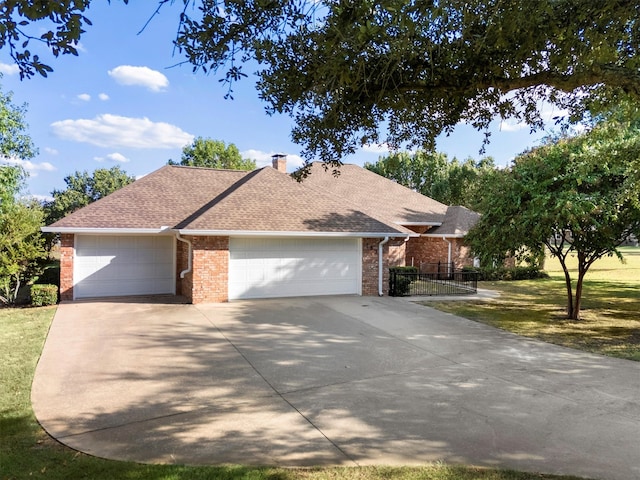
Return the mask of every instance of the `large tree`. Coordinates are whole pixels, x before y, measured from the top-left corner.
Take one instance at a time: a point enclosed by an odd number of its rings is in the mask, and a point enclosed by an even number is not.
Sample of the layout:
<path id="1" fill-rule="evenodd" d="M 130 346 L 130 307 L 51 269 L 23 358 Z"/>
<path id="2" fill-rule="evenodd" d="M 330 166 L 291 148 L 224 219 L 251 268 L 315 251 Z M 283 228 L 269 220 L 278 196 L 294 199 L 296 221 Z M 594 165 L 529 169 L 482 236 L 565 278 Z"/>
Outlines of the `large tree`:
<path id="1" fill-rule="evenodd" d="M 365 163 L 364 167 L 376 173 L 407 187 L 448 205 L 462 205 L 472 209 L 478 208 L 479 191 L 483 176 L 490 173 L 494 166 L 494 160 L 490 157 L 486 157 L 477 162 L 472 159 L 467 159 L 462 162 L 455 158 L 450 161 L 445 153 L 418 151 L 414 153 L 400 152 L 391 154 L 380 158 L 374 163 Z"/>
<path id="2" fill-rule="evenodd" d="M 243 158 L 235 144 L 231 143 L 227 146 L 224 141 L 214 140 L 209 138 L 197 137 L 191 144 L 183 147 L 181 159 L 179 163 L 169 160 L 168 164 L 173 165 L 194 166 L 221 169 L 244 170 L 252 170 L 256 168 L 256 161 L 247 158 Z"/>
<path id="3" fill-rule="evenodd" d="M 570 138 L 557 138 L 545 145 L 518 156 L 510 168 L 493 173 L 490 181 L 486 181 L 483 199 L 483 216 L 466 238 L 473 251 L 488 260 L 500 261 L 507 255 L 537 255 L 545 248 L 558 259 L 564 271 L 567 297 L 567 315 L 569 319 L 579 320 L 584 278 L 593 263 L 604 256 L 615 255 L 622 257 L 617 247 L 632 233 L 640 233 L 640 208 L 637 179 L 640 154 L 640 127 L 614 122 L 605 122 L 586 134 Z M 578 263 L 574 289 L 571 272 L 567 260 L 576 255 Z"/>
<path id="4" fill-rule="evenodd" d="M 51 192 L 53 200 L 45 205 L 46 217 L 46 223 L 50 224 L 79 209 L 133 182 L 136 178 L 129 176 L 121 167 L 116 166 L 109 169 L 97 169 L 90 174 L 86 171 L 77 171 L 63 179 L 67 187 L 63 190 L 55 190 Z"/>
<path id="5" fill-rule="evenodd" d="M 179 19 L 176 46 L 193 68 L 216 72 L 229 82 L 237 81 L 253 69 L 258 76 L 257 88 L 269 112 L 282 112 L 294 116 L 293 139 L 305 147 L 304 156 L 334 163 L 363 144 L 385 142 L 394 147 L 413 144 L 430 150 L 438 134 L 449 132 L 462 121 L 486 132 L 491 120 L 500 117 L 525 121 L 534 128 L 542 126 L 540 109 L 544 102 L 569 111 L 571 118 L 580 118 L 587 108 L 607 107 L 625 97 L 640 97 L 639 12 L 637 2 L 628 0 L 448 0 L 428 1 L 406 0 L 317 1 L 301 0 L 182 0 L 184 7 Z M 51 69 L 28 51 L 29 29 L 42 19 L 50 19 L 50 28 L 31 36 L 47 43 L 54 54 L 78 54 L 76 46 L 89 22 L 85 15 L 91 1 L 35 2 L 31 0 L 11 0 L 0 7 L 0 47 L 7 47 L 24 75 L 45 74 Z M 155 11 L 171 0 L 160 0 L 150 8 L 150 17 Z"/>

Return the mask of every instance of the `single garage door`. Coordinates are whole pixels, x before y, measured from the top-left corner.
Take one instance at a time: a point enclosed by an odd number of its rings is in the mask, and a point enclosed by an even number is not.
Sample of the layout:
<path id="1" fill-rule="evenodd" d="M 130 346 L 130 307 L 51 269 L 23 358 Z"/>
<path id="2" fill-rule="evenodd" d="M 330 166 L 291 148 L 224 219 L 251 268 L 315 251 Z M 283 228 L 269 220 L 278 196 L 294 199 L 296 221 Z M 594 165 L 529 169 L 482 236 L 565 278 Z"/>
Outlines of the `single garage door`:
<path id="1" fill-rule="evenodd" d="M 361 240 L 357 238 L 232 238 L 230 240 L 229 287 L 229 299 L 238 299 L 343 294 L 359 294 L 361 290 Z"/>
<path id="2" fill-rule="evenodd" d="M 75 242 L 74 273 L 74 298 L 120 296 L 154 294 L 175 294 L 174 238 L 169 236 L 108 236 L 76 235 Z"/>

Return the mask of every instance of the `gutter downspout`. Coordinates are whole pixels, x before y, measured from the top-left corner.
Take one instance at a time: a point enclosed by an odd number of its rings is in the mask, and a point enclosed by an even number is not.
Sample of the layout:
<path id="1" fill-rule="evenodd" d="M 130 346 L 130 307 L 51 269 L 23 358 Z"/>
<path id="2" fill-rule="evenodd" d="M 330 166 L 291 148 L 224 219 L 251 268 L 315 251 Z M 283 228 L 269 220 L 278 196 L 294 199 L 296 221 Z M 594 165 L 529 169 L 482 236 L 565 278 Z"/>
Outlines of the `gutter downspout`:
<path id="1" fill-rule="evenodd" d="M 447 273 L 449 274 L 453 273 L 450 270 L 452 262 L 452 243 L 445 237 L 443 237 L 443 239 L 448 245 L 448 254 Z"/>
<path id="2" fill-rule="evenodd" d="M 379 266 L 378 279 L 378 292 L 379 296 L 383 297 L 383 246 L 389 241 L 390 237 L 386 236 L 378 245 L 378 262 Z"/>
<path id="3" fill-rule="evenodd" d="M 187 244 L 188 245 L 187 268 L 184 270 L 180 272 L 180 278 L 182 279 L 184 278 L 186 274 L 190 273 L 192 269 L 192 243 L 188 240 L 185 239 L 180 236 L 180 233 L 176 232 L 176 239 Z"/>

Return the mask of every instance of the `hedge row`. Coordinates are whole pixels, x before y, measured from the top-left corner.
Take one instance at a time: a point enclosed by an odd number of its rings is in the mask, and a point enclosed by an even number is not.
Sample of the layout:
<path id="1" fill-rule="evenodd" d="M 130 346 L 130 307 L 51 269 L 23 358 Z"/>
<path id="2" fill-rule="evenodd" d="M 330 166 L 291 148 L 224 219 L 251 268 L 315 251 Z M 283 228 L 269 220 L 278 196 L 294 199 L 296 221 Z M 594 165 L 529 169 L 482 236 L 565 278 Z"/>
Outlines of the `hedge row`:
<path id="1" fill-rule="evenodd" d="M 518 267 L 508 268 L 502 267 L 498 268 L 472 267 L 464 267 L 463 271 L 477 272 L 479 274 L 478 279 L 480 281 L 498 281 L 502 280 L 506 281 L 515 280 L 524 280 L 545 278 L 549 278 L 549 276 L 545 271 L 541 270 L 537 267 Z"/>

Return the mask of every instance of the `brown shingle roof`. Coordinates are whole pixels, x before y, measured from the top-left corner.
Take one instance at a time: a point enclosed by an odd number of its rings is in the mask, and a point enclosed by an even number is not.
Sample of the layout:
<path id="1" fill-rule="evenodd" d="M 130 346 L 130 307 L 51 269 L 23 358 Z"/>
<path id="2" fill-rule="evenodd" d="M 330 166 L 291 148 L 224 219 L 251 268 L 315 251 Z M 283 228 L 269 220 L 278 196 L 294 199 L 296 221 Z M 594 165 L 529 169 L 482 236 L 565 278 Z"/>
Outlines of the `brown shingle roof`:
<path id="1" fill-rule="evenodd" d="M 334 176 L 331 169 L 325 170 L 321 162 L 313 162 L 310 174 L 303 183 L 346 199 L 351 203 L 361 208 L 366 212 L 375 212 L 403 225 L 415 225 L 429 223 L 438 223 L 444 222 L 447 206 L 375 173 L 355 165 L 345 164 L 340 167 L 338 176 Z"/>
<path id="2" fill-rule="evenodd" d="M 210 232 L 283 232 L 314 233 L 321 232 L 407 235 L 413 233 L 379 215 L 363 211 L 341 199 L 295 181 L 285 174 L 268 167 L 250 172 L 229 171 L 177 166 L 165 166 L 116 192 L 70 215 L 50 226 L 54 232 L 56 228 L 69 229 L 105 228 L 116 229 L 158 229 L 163 226 L 179 229 L 185 233 L 189 231 Z"/>
<path id="3" fill-rule="evenodd" d="M 433 228 L 428 231 L 427 235 L 461 237 L 465 235 L 476 224 L 481 215 L 463 206 L 449 206 L 444 220 L 441 226 Z"/>
<path id="4" fill-rule="evenodd" d="M 50 228 L 77 228 L 158 229 L 162 226 L 172 227 L 191 215 L 205 204 L 248 174 L 248 172 L 228 170 L 214 170 L 205 168 L 189 167 L 165 166 L 117 191 L 77 211 L 53 224 Z"/>

